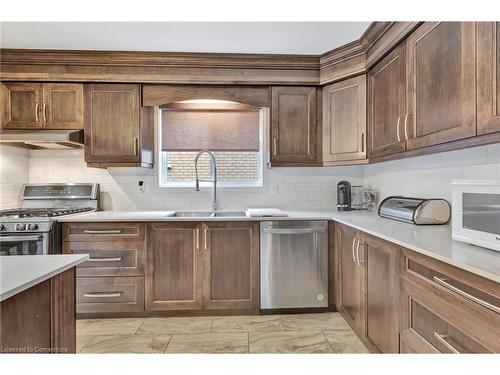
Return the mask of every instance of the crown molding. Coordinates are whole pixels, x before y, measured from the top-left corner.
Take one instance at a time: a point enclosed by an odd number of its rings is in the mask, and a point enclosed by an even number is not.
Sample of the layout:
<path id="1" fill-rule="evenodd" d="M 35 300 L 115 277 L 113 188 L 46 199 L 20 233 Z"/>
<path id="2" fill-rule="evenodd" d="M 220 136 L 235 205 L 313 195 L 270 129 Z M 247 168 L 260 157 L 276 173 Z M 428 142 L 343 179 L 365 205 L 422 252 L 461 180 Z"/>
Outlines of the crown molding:
<path id="1" fill-rule="evenodd" d="M 243 54 L 209 53 L 183 53 L 161 52 L 73 50 L 11 49 L 0 49 L 0 80 L 6 81 L 116 82 L 163 83 L 175 84 L 264 85 L 323 85 L 367 72 L 369 68 L 384 56 L 420 24 L 419 22 L 373 22 L 359 39 L 320 55 Z"/>
<path id="2" fill-rule="evenodd" d="M 353 76 L 366 73 L 371 66 L 381 59 L 393 48 L 422 23 L 420 22 L 373 22 L 359 39 L 325 53 L 320 56 L 320 84 L 322 85 L 330 83 Z"/>

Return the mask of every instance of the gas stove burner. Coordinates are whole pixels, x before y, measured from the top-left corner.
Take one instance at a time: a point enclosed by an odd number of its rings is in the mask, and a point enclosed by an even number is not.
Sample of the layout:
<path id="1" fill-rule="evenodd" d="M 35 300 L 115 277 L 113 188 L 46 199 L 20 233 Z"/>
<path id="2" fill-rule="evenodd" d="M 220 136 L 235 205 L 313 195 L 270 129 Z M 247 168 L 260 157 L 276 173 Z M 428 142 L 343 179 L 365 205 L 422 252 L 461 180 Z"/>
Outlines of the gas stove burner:
<path id="1" fill-rule="evenodd" d="M 63 207 L 61 208 L 22 208 L 3 210 L 0 211 L 0 218 L 29 218 L 56 217 L 71 214 L 89 211 L 94 209 L 91 207 Z"/>

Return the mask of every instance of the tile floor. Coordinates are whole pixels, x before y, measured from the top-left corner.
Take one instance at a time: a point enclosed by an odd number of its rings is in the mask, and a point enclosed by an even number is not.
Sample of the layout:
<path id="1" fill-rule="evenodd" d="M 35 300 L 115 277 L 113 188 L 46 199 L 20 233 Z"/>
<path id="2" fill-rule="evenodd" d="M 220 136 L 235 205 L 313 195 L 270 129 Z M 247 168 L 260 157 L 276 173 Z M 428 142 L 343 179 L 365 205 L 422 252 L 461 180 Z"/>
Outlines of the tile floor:
<path id="1" fill-rule="evenodd" d="M 320 313 L 317 314 L 205 317 L 141 318 L 101 319 L 77 320 L 77 352 L 82 353 L 369 353 L 365 347 L 338 313 Z"/>

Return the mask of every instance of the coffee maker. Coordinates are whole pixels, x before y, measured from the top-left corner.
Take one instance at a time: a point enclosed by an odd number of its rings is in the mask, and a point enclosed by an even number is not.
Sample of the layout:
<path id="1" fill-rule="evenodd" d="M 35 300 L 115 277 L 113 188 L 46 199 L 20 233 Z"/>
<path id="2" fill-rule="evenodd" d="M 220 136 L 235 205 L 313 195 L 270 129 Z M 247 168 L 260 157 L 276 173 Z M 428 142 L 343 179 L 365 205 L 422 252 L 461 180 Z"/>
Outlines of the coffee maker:
<path id="1" fill-rule="evenodd" d="M 337 210 L 340 211 L 350 211 L 351 209 L 351 184 L 347 181 L 342 181 L 338 183 L 337 188 Z"/>

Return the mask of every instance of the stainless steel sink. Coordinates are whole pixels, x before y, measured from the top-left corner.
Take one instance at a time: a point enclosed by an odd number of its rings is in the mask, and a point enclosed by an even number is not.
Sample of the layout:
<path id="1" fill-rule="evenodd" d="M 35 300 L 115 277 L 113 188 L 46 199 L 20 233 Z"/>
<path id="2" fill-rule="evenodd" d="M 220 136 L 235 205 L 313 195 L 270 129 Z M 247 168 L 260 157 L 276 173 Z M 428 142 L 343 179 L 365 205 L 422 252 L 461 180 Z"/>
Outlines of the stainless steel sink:
<path id="1" fill-rule="evenodd" d="M 246 213 L 243 211 L 220 211 L 222 212 L 217 212 L 215 213 L 215 217 L 242 217 L 246 216 Z"/>
<path id="2" fill-rule="evenodd" d="M 204 211 L 176 211 L 175 213 L 168 216 L 173 217 L 210 217 L 242 217 L 246 216 L 245 211 L 222 211 L 218 212 Z"/>

